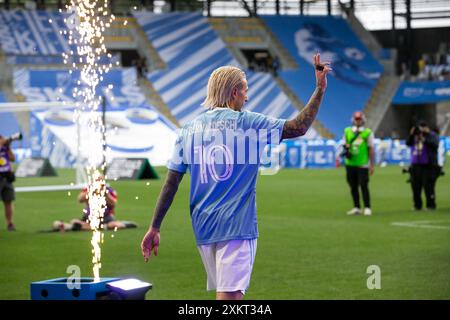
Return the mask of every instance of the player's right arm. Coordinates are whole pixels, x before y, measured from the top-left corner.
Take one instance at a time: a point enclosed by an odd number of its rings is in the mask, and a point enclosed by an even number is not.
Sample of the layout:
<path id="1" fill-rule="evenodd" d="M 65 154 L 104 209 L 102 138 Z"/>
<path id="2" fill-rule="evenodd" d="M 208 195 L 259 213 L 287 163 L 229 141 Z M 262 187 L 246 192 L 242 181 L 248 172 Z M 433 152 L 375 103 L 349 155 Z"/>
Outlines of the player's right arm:
<path id="1" fill-rule="evenodd" d="M 150 227 L 143 239 L 141 245 L 142 254 L 146 263 L 149 259 L 153 250 L 154 256 L 157 256 L 160 239 L 160 227 L 163 220 L 172 203 L 184 174 L 173 170 L 168 169 L 167 178 L 159 196 Z"/>
<path id="2" fill-rule="evenodd" d="M 310 99 L 303 110 L 293 119 L 285 122 L 282 135 L 282 139 L 294 138 L 305 134 L 312 124 L 317 114 L 325 91 L 327 86 L 327 80 L 326 75 L 331 69 L 328 62 L 320 63 L 320 53 L 314 55 L 314 63 L 316 79 L 316 88 Z"/>

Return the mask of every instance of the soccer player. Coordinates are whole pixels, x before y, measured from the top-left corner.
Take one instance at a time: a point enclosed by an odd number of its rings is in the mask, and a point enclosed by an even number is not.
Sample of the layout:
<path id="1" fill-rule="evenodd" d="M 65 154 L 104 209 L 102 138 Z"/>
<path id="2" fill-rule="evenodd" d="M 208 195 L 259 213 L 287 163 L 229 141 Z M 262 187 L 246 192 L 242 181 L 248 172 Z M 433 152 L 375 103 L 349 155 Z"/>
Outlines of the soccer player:
<path id="1" fill-rule="evenodd" d="M 248 287 L 256 251 L 258 233 L 256 213 L 256 181 L 261 157 L 265 146 L 272 143 L 277 144 L 283 139 L 292 138 L 304 135 L 312 124 L 318 112 L 327 84 L 326 74 L 331 70 L 328 63 L 321 63 L 319 53 L 314 58 L 316 81 L 316 88 L 305 108 L 294 118 L 290 120 L 275 119 L 261 114 L 242 110 L 247 98 L 248 87 L 245 73 L 236 67 L 227 66 L 216 69 L 210 76 L 207 87 L 207 96 L 203 104 L 208 110 L 181 128 L 177 139 L 174 154 L 168 164 L 167 178 L 158 199 L 151 224 L 141 243 L 142 254 L 146 263 L 152 254 L 157 255 L 160 242 L 160 230 L 161 224 L 173 200 L 184 174 L 188 169 L 191 175 L 190 206 L 192 224 L 197 244 L 207 275 L 207 290 L 216 290 L 216 300 L 241 300 Z"/>

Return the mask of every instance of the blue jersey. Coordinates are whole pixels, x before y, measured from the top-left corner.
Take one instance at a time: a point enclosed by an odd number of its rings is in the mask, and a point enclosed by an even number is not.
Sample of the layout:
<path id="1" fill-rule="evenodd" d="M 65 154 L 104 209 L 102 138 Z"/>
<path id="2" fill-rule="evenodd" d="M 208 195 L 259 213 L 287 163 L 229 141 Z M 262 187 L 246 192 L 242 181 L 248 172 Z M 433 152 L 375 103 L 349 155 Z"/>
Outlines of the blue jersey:
<path id="1" fill-rule="evenodd" d="M 258 237 L 258 233 L 256 213 L 256 182 L 262 154 L 268 144 L 279 144 L 285 120 L 268 117 L 258 113 L 244 111 L 240 112 L 225 108 L 217 108 L 204 113 L 182 127 L 177 137 L 174 154 L 168 164 L 168 169 L 183 173 L 189 170 L 191 177 L 190 200 L 190 211 L 194 233 L 198 245 L 202 245 L 229 240 L 253 239 Z"/>

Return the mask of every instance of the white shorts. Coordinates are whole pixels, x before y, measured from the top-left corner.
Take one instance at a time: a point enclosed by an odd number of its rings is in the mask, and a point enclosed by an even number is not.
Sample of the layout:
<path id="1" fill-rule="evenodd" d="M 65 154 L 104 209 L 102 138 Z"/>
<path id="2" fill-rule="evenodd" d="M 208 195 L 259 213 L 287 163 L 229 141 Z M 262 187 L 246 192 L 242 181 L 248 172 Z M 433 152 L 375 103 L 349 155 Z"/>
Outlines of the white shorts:
<path id="1" fill-rule="evenodd" d="M 207 291 L 216 290 L 216 292 L 230 292 L 241 291 L 244 295 L 249 285 L 252 270 L 256 253 L 257 239 L 249 240 L 235 240 L 225 241 L 207 245 L 202 245 L 198 247 L 207 275 Z"/>

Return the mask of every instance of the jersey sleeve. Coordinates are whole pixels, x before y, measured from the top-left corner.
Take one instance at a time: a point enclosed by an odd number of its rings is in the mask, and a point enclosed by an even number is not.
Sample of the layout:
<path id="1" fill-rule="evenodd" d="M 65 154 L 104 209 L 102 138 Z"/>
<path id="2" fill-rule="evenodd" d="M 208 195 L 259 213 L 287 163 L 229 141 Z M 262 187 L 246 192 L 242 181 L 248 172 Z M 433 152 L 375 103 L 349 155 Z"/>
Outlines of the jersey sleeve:
<path id="1" fill-rule="evenodd" d="M 175 142 L 175 145 L 171 158 L 168 163 L 167 166 L 168 169 L 179 172 L 180 173 L 186 173 L 187 169 L 187 164 L 185 160 L 184 151 L 183 134 L 183 130 L 179 130 L 179 132 Z"/>
<path id="2" fill-rule="evenodd" d="M 278 144 L 281 142 L 283 130 L 286 119 L 279 119 L 269 116 L 254 112 L 244 111 L 244 127 L 254 129 L 258 131 L 263 129 L 267 130 L 268 136 L 268 142 L 271 144 Z"/>

